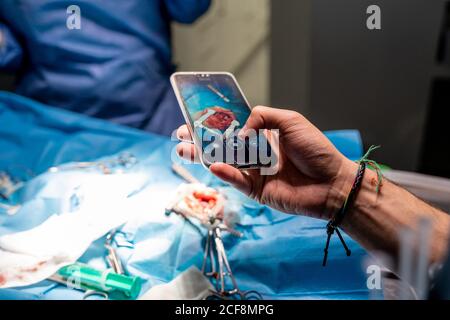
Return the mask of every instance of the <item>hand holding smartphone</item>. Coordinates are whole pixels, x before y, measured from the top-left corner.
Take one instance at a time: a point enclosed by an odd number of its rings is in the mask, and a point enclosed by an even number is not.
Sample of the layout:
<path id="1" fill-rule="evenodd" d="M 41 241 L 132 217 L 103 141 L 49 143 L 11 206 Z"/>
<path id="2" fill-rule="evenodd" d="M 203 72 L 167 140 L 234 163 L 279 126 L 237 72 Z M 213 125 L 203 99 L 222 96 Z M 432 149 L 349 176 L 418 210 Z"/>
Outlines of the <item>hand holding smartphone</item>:
<path id="1" fill-rule="evenodd" d="M 275 164 L 276 158 L 264 134 L 257 132 L 252 132 L 244 137 L 239 136 L 239 132 L 245 124 L 251 113 L 251 109 L 234 76 L 226 72 L 176 72 L 171 77 L 171 82 L 181 109 L 200 157 L 202 164 L 207 167 L 216 162 L 223 162 L 240 169 L 245 169 L 269 167 Z"/>

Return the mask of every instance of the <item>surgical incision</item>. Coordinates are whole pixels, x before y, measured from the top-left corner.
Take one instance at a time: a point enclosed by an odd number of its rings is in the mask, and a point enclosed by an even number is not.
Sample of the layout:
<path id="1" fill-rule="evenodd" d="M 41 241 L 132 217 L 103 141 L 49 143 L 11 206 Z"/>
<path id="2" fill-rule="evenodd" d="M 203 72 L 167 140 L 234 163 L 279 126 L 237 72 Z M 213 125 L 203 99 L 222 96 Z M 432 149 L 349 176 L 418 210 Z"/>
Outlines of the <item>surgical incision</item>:
<path id="1" fill-rule="evenodd" d="M 225 200 L 221 194 L 215 189 L 199 184 L 181 184 L 178 188 L 175 202 L 172 208 L 175 212 L 180 213 L 186 217 L 192 217 L 197 219 L 204 224 L 208 224 L 212 220 L 223 218 L 224 210 L 224 204 Z"/>
<path id="2" fill-rule="evenodd" d="M 214 106 L 205 109 L 195 114 L 194 116 L 196 127 L 205 127 L 211 129 L 216 129 L 222 131 L 232 128 L 236 128 L 239 124 L 235 115 L 231 110 L 227 109 L 218 106 Z"/>

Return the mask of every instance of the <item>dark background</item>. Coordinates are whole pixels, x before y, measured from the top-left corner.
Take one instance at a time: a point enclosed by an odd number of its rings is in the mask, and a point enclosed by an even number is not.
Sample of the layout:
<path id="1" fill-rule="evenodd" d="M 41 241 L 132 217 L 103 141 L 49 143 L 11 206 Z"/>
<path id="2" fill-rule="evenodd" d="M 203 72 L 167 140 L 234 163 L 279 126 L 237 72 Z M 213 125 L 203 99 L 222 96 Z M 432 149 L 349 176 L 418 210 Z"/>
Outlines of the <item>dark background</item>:
<path id="1" fill-rule="evenodd" d="M 14 88 L 14 77 L 13 75 L 2 73 L 0 70 L 0 90 L 12 91 Z"/>
<path id="2" fill-rule="evenodd" d="M 272 1 L 272 57 L 271 61 L 272 101 L 274 105 L 294 105 L 322 129 L 357 128 L 361 131 L 365 145 L 378 144 L 382 146 L 374 158 L 394 168 L 421 172 L 450 177 L 450 153 L 450 137 L 446 114 L 450 104 L 449 94 L 448 41 L 448 1 L 438 0 L 379 0 L 375 1 L 357 0 L 315 0 L 311 1 Z M 371 3 L 381 6 L 382 30 L 371 31 L 366 28 L 366 9 Z"/>

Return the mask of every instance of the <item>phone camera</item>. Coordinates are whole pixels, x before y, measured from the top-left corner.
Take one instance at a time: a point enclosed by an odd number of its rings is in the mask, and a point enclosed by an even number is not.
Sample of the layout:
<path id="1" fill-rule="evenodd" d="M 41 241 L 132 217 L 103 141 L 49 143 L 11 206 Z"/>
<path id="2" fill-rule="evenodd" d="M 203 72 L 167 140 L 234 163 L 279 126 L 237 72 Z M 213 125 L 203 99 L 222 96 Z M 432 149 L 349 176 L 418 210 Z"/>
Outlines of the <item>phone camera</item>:
<path id="1" fill-rule="evenodd" d="M 209 75 L 207 74 L 199 74 L 198 76 L 200 81 L 204 81 L 209 80 Z"/>

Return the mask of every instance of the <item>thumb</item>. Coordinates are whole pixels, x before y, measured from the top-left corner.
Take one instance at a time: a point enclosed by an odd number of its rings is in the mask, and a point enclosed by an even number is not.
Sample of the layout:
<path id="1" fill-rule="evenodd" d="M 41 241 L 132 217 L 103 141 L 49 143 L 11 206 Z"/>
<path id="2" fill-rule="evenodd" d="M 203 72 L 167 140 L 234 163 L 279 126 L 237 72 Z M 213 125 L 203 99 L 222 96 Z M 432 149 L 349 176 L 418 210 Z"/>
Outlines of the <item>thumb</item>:
<path id="1" fill-rule="evenodd" d="M 278 129 L 282 130 L 284 125 L 290 120 L 301 117 L 301 115 L 295 111 L 283 109 L 273 108 L 262 106 L 255 106 L 252 110 L 250 115 L 242 129 L 242 134 L 246 135 L 245 134 L 247 130 L 272 129 Z"/>
<path id="2" fill-rule="evenodd" d="M 229 183 L 234 187 L 245 194 L 250 195 L 252 188 L 252 182 L 250 176 L 243 172 L 227 164 L 223 163 L 214 163 L 209 168 L 212 173 L 219 178 Z"/>

